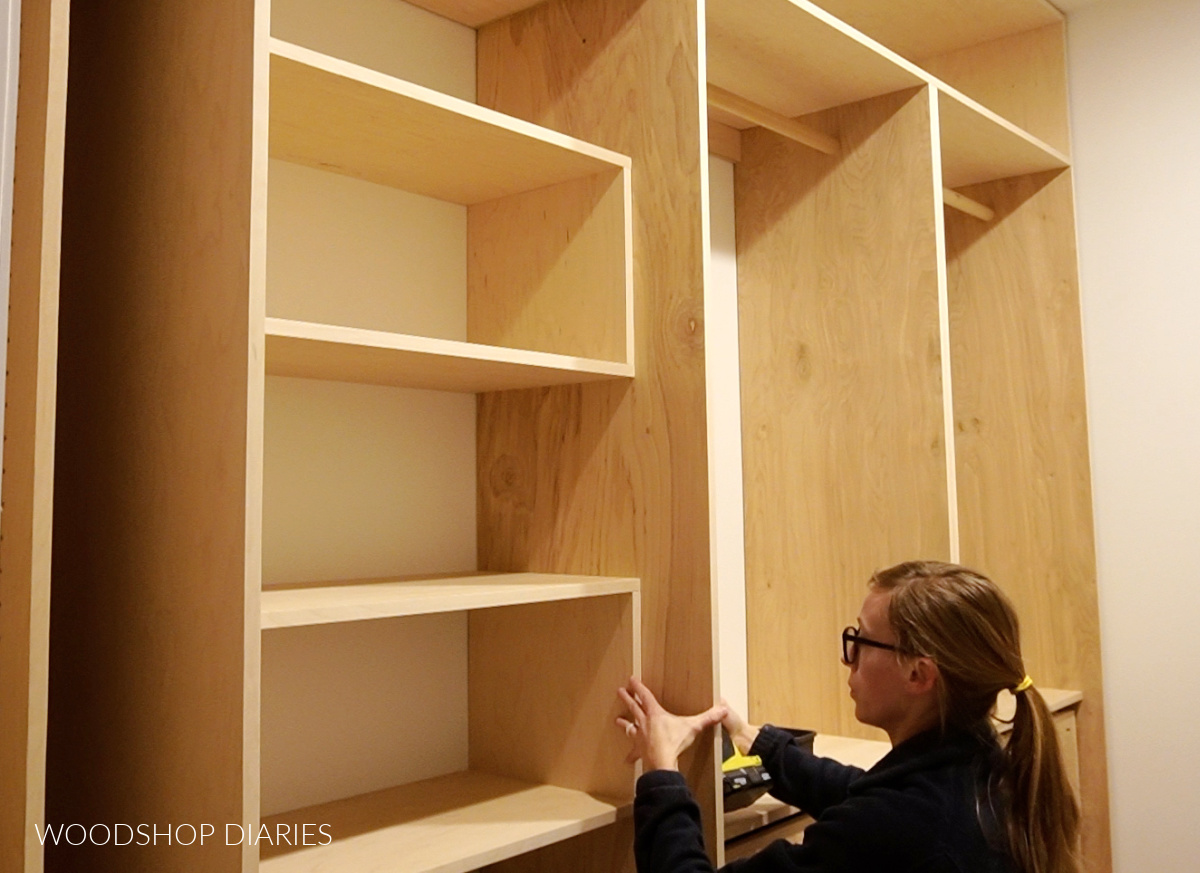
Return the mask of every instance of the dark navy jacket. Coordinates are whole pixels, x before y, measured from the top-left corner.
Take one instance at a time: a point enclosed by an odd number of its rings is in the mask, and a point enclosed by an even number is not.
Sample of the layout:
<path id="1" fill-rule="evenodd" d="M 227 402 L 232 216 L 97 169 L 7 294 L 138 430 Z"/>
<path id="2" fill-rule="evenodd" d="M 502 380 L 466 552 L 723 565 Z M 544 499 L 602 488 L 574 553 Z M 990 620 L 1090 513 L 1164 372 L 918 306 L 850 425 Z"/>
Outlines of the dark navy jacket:
<path id="1" fill-rule="evenodd" d="M 865 771 L 802 751 L 786 732 L 764 725 L 750 753 L 761 756 L 773 779 L 772 795 L 811 814 L 817 820 L 806 829 L 801 846 L 780 839 L 752 857 L 733 862 L 721 869 L 730 873 L 980 873 L 1011 873 L 987 785 L 1001 753 L 990 728 L 941 736 L 940 730 L 919 734 L 895 747 L 871 770 Z M 659 770 L 646 773 L 638 780 L 635 804 L 635 854 L 639 873 L 711 873 L 713 868 L 704 850 L 698 807 L 680 773 Z"/>

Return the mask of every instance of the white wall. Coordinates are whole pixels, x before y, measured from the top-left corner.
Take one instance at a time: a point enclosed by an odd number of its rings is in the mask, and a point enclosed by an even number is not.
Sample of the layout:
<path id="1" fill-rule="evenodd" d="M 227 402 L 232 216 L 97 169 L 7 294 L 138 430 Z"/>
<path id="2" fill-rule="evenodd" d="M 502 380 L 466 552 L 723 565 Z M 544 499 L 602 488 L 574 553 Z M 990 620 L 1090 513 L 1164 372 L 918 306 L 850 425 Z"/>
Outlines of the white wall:
<path id="1" fill-rule="evenodd" d="M 710 271 L 705 302 L 705 328 L 710 480 L 711 543 L 717 600 L 718 688 L 721 697 L 742 714 L 748 713 L 744 527 L 738 317 L 733 164 L 720 158 L 709 156 L 710 217 Z"/>
<path id="2" fill-rule="evenodd" d="M 1200 756 L 1194 739 L 1200 735 L 1200 609 L 1200 166 L 1200 0 L 1110 0 L 1080 8 L 1068 17 L 1068 46 L 1095 507 L 1115 870 L 1195 871 L 1200 848 L 1194 813 L 1200 806 Z"/>

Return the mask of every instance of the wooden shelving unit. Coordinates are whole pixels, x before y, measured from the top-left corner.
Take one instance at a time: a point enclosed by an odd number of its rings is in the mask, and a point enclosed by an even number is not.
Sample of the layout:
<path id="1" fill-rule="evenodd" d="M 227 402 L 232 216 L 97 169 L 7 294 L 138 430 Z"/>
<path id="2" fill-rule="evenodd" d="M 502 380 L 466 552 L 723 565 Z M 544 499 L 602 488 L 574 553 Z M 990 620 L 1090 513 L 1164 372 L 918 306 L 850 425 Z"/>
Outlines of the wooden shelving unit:
<path id="1" fill-rule="evenodd" d="M 736 159 L 752 715 L 854 734 L 833 647 L 871 569 L 918 553 L 980 563 L 1009 585 L 1023 613 L 1031 670 L 1040 681 L 1082 690 L 1079 723 L 1088 869 L 1109 869 L 1102 719 L 1060 16 L 1041 0 L 709 0 L 703 22 L 691 0 L 420 0 L 417 8 L 396 0 L 168 3 L 154 15 L 99 0 L 72 0 L 68 80 L 65 6 L 34 0 L 23 7 L 22 94 L 35 120 L 19 136 L 14 284 L 27 306 L 9 318 L 40 346 L 10 344 L 3 549 L 3 662 L 24 680 L 5 688 L 4 805 L 0 867 L 38 873 L 42 846 L 7 824 L 39 818 L 41 713 L 47 711 L 46 804 L 58 821 L 286 822 L 329 815 L 335 843 L 272 855 L 251 844 L 173 847 L 169 866 L 222 871 L 369 870 L 434 851 L 412 870 L 605 873 L 629 867 L 632 783 L 613 690 L 636 671 L 681 711 L 701 711 L 716 699 L 710 451 L 704 325 L 708 218 L 702 127 Z M 711 845 L 719 845 L 716 749 L 700 748 L 690 774 Z M 53 313 L 56 148 L 64 138 L 61 312 Z M 423 728 L 408 702 L 440 694 L 436 753 L 405 744 Z M 59 869 L 90 866 L 62 845 L 46 849 Z M 49 79 L 26 73 L 48 58 Z"/>
<path id="2" fill-rule="evenodd" d="M 352 429 L 378 434 L 370 451 L 391 455 L 410 438 L 386 431 L 396 417 L 421 418 L 433 392 L 488 394 L 633 379 L 632 208 L 629 158 L 576 138 L 282 39 L 270 39 L 268 233 L 278 247 L 267 261 L 264 328 L 266 385 L 264 555 L 262 697 L 262 816 L 268 828 L 319 819 L 333 832 L 329 846 L 261 846 L 260 871 L 359 870 L 468 871 L 614 823 L 631 800 L 633 774 L 611 730 L 613 693 L 596 694 L 596 684 L 615 687 L 639 668 L 639 586 L 636 578 L 537 572 L 443 573 L 484 559 L 448 548 L 422 578 L 378 578 L 301 584 L 281 569 L 278 551 L 308 534 L 329 538 L 330 548 L 357 567 L 361 550 L 395 551 L 322 529 L 320 492 L 302 497 L 318 522 L 300 530 L 287 503 L 270 492 L 280 478 L 302 477 L 330 462 L 325 456 L 297 459 L 288 430 L 321 428 L 319 408 L 283 419 L 271 411 L 284 394 L 294 402 L 308 391 L 295 379 L 341 383 L 318 391 L 323 398 L 348 397 Z M 336 282 L 339 267 L 355 260 L 351 250 L 307 233 L 308 208 L 324 196 L 348 204 L 328 223 L 327 239 L 346 236 L 337 223 L 435 215 L 454 240 L 465 227 L 465 282 L 410 280 L 407 266 L 390 260 L 374 273 L 403 270 L 403 282 L 313 289 L 307 300 L 291 286 L 306 279 L 286 262 L 305 258 Z M 478 475 L 480 491 L 494 487 L 464 456 L 424 444 L 409 461 L 389 464 L 383 491 L 406 495 L 400 502 L 423 503 L 432 482 L 460 483 Z M 335 688 L 365 669 L 380 678 L 368 695 L 339 704 L 384 721 L 374 730 L 325 718 L 290 678 L 308 664 Z M 465 505 L 423 533 L 462 544 L 479 511 Z M 390 659 L 394 639 L 421 634 L 440 654 L 407 652 L 407 669 L 391 674 L 375 662 Z M 342 744 L 357 748 L 377 766 L 337 774 L 319 762 Z M 497 417 L 480 409 L 421 437 L 459 444 L 464 417 L 482 435 Z M 373 486 L 344 511 L 370 526 L 380 491 Z M 405 568 L 427 552 L 397 515 L 395 537 L 413 550 Z M 581 729 L 595 755 L 582 763 L 564 760 Z M 276 197 L 276 185 L 313 185 L 330 174 L 359 181 L 330 183 Z M 396 736 L 401 754 L 370 748 L 380 730 Z M 396 295 L 411 300 L 411 321 L 391 317 Z M 544 691 L 539 717 L 553 724 L 531 725 L 527 702 Z M 423 695 L 428 724 L 413 723 L 410 699 Z M 415 748 L 402 739 L 416 731 L 429 734 L 427 747 Z M 438 259 L 455 243 L 410 257 Z M 278 162 L 309 168 L 320 176 L 298 174 Z"/>
<path id="3" fill-rule="evenodd" d="M 1103 748 L 1097 651 L 1064 660 L 1045 640 L 1096 640 L 1096 606 L 1082 376 L 1061 14 L 1042 1 L 881 3 L 870 0 L 715 0 L 707 5 L 710 151 L 733 162 L 745 475 L 750 718 L 812 726 L 829 733 L 868 736 L 853 718 L 828 642 L 856 607 L 871 570 L 921 555 L 981 566 L 1008 589 L 1022 612 L 1027 662 L 1054 685 L 1085 689 L 1079 720 L 1085 849 L 1101 869 L 1109 865 L 1103 762 L 1089 773 L 1086 748 Z M 1033 532 L 1073 530 L 1052 543 Z"/>
<path id="4" fill-rule="evenodd" d="M 309 873 L 341 871 L 381 871 L 402 869 L 408 873 L 465 873 L 604 826 L 632 812 L 629 803 L 612 802 L 577 791 L 474 772 L 462 772 L 398 788 L 304 809 L 263 821 L 273 832 L 294 822 L 325 822 L 338 838 L 325 846 L 264 847 L 261 873 Z M 311 829 L 313 842 L 324 842 L 323 836 Z"/>
<path id="5" fill-rule="evenodd" d="M 953 189 L 1004 178 L 1062 169 L 1069 167 L 1069 160 L 1065 155 L 948 86 L 938 84 L 939 126 L 942 154 L 942 173 L 945 186 Z"/>

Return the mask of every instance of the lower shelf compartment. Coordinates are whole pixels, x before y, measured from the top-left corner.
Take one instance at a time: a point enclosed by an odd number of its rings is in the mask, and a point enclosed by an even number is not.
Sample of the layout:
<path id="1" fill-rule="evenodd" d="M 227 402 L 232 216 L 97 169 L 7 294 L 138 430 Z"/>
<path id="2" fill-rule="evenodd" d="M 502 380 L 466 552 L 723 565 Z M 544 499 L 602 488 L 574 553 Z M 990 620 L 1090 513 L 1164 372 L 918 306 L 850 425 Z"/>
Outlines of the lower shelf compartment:
<path id="1" fill-rule="evenodd" d="M 260 873 L 464 873 L 615 822 L 631 811 L 631 805 L 594 797 L 580 791 L 470 771 L 466 771 L 263 818 L 263 823 L 271 834 L 278 834 L 284 824 L 292 835 L 308 822 L 309 843 L 331 841 L 326 845 L 261 845 Z"/>

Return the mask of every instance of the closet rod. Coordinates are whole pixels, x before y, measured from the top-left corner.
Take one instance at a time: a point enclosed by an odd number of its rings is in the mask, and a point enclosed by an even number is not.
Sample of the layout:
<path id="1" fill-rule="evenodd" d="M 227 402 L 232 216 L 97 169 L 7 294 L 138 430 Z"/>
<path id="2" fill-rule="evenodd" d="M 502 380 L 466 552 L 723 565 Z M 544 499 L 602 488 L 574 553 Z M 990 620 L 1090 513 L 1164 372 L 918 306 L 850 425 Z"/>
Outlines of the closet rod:
<path id="1" fill-rule="evenodd" d="M 836 154 L 840 147 L 837 139 L 815 130 L 800 122 L 769 109 L 710 83 L 707 87 L 708 104 L 732 114 L 745 121 L 761 126 L 792 140 L 827 154 Z M 943 201 L 945 205 L 987 222 L 994 218 L 994 211 L 980 203 L 949 188 L 943 188 Z"/>
<path id="2" fill-rule="evenodd" d="M 943 198 L 945 206 L 953 208 L 986 222 L 994 218 L 994 210 L 960 193 L 949 188 L 943 188 Z"/>
<path id="3" fill-rule="evenodd" d="M 840 148 L 838 140 L 797 121 L 709 83 L 707 89 L 709 105 L 722 109 L 744 120 L 771 130 L 783 136 L 827 154 L 836 154 Z"/>

